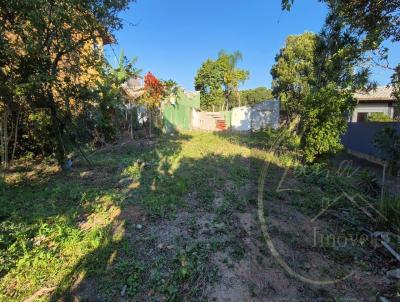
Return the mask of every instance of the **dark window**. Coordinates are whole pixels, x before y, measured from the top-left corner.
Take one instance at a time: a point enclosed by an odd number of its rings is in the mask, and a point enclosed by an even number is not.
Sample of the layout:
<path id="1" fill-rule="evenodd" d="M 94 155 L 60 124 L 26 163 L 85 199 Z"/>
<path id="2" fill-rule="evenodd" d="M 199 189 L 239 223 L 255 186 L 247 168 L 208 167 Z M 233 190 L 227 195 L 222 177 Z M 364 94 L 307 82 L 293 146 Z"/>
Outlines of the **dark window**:
<path id="1" fill-rule="evenodd" d="M 358 112 L 357 115 L 357 122 L 363 122 L 367 121 L 368 113 L 364 112 Z"/>

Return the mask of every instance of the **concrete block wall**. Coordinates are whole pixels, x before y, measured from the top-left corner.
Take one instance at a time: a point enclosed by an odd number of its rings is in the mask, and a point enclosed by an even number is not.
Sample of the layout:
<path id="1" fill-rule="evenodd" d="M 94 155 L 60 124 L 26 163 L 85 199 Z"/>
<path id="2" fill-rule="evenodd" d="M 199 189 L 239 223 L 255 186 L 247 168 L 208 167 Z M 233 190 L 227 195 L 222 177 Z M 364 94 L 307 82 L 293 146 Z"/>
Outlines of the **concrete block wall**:
<path id="1" fill-rule="evenodd" d="M 247 106 L 237 107 L 232 109 L 232 119 L 231 126 L 232 130 L 237 131 L 258 131 L 258 130 L 270 127 L 277 129 L 279 126 L 279 100 L 268 100 L 251 107 Z"/>

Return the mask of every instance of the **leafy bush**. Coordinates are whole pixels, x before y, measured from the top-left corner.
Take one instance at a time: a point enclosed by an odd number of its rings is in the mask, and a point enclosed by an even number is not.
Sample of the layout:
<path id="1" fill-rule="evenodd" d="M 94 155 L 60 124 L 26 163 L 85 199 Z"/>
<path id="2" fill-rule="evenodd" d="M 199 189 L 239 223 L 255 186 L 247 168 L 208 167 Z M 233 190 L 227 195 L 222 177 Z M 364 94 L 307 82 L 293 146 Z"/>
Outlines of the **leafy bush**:
<path id="1" fill-rule="evenodd" d="M 398 196 L 391 195 L 387 195 L 380 201 L 378 210 L 382 215 L 381 224 L 388 227 L 392 228 L 395 230 L 399 228 L 400 224 L 400 197 Z"/>
<path id="2" fill-rule="evenodd" d="M 390 174 L 394 175 L 398 173 L 400 161 L 400 135 L 395 128 L 391 127 L 384 127 L 377 133 L 374 140 L 374 144 L 384 153 L 384 160 L 386 160 L 388 164 L 389 172 Z"/>
<path id="3" fill-rule="evenodd" d="M 381 112 L 375 112 L 368 115 L 368 121 L 371 122 L 392 122 L 393 120 L 392 118 L 385 114 Z"/>
<path id="4" fill-rule="evenodd" d="M 359 187 L 364 193 L 369 195 L 373 197 L 377 197 L 381 189 L 381 188 L 377 180 L 377 178 L 375 174 L 370 172 L 366 170 L 360 171 L 358 185 Z"/>
<path id="5" fill-rule="evenodd" d="M 355 104 L 354 98 L 349 94 L 345 92 L 338 92 L 334 86 L 331 85 L 321 89 L 318 92 L 308 95 L 304 103 L 305 109 L 301 114 L 301 120 L 302 146 L 304 150 L 306 162 L 313 162 L 324 154 L 336 153 L 342 149 L 341 136 L 347 130 L 347 121 L 344 113 L 352 109 Z"/>

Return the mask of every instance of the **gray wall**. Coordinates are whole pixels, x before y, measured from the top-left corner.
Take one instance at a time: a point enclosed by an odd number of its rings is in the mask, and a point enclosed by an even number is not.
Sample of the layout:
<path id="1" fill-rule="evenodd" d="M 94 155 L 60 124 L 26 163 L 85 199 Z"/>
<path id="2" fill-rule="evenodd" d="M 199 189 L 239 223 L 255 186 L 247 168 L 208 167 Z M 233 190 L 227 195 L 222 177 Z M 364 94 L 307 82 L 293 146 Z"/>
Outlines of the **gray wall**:
<path id="1" fill-rule="evenodd" d="M 250 120 L 251 118 L 251 129 L 254 131 L 271 127 L 275 129 L 279 128 L 279 114 L 280 110 L 279 105 L 279 100 L 273 99 L 275 100 L 268 100 L 261 103 L 255 105 L 251 107 Z"/>
<path id="2" fill-rule="evenodd" d="M 342 142 L 346 149 L 381 159 L 383 159 L 383 155 L 374 145 L 374 139 L 377 132 L 384 127 L 388 126 L 393 127 L 400 133 L 400 123 L 396 122 L 361 122 L 357 123 L 350 123 L 347 131 L 342 138 Z"/>
<path id="3" fill-rule="evenodd" d="M 260 103 L 253 106 L 245 106 L 233 108 L 232 111 L 231 129 L 235 131 L 256 131 L 267 128 L 271 127 L 275 129 L 279 128 L 280 105 L 279 100 L 271 99 Z"/>

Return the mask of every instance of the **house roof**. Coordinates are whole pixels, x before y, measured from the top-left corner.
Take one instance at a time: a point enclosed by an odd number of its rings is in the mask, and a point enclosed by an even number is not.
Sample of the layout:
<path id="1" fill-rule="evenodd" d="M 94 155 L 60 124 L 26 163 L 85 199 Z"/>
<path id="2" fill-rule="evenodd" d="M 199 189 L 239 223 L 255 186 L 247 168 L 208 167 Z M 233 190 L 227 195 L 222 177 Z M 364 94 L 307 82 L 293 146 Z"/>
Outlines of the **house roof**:
<path id="1" fill-rule="evenodd" d="M 367 92 L 363 91 L 358 92 L 354 94 L 354 97 L 360 102 L 390 102 L 395 100 L 395 97 L 392 95 L 393 91 L 393 87 L 389 86 L 378 86 L 375 90 L 371 90 Z"/>
<path id="2" fill-rule="evenodd" d="M 127 98 L 128 99 L 132 101 L 135 100 L 144 94 L 144 86 L 143 81 L 141 76 L 132 76 L 124 83 L 121 86 Z"/>

